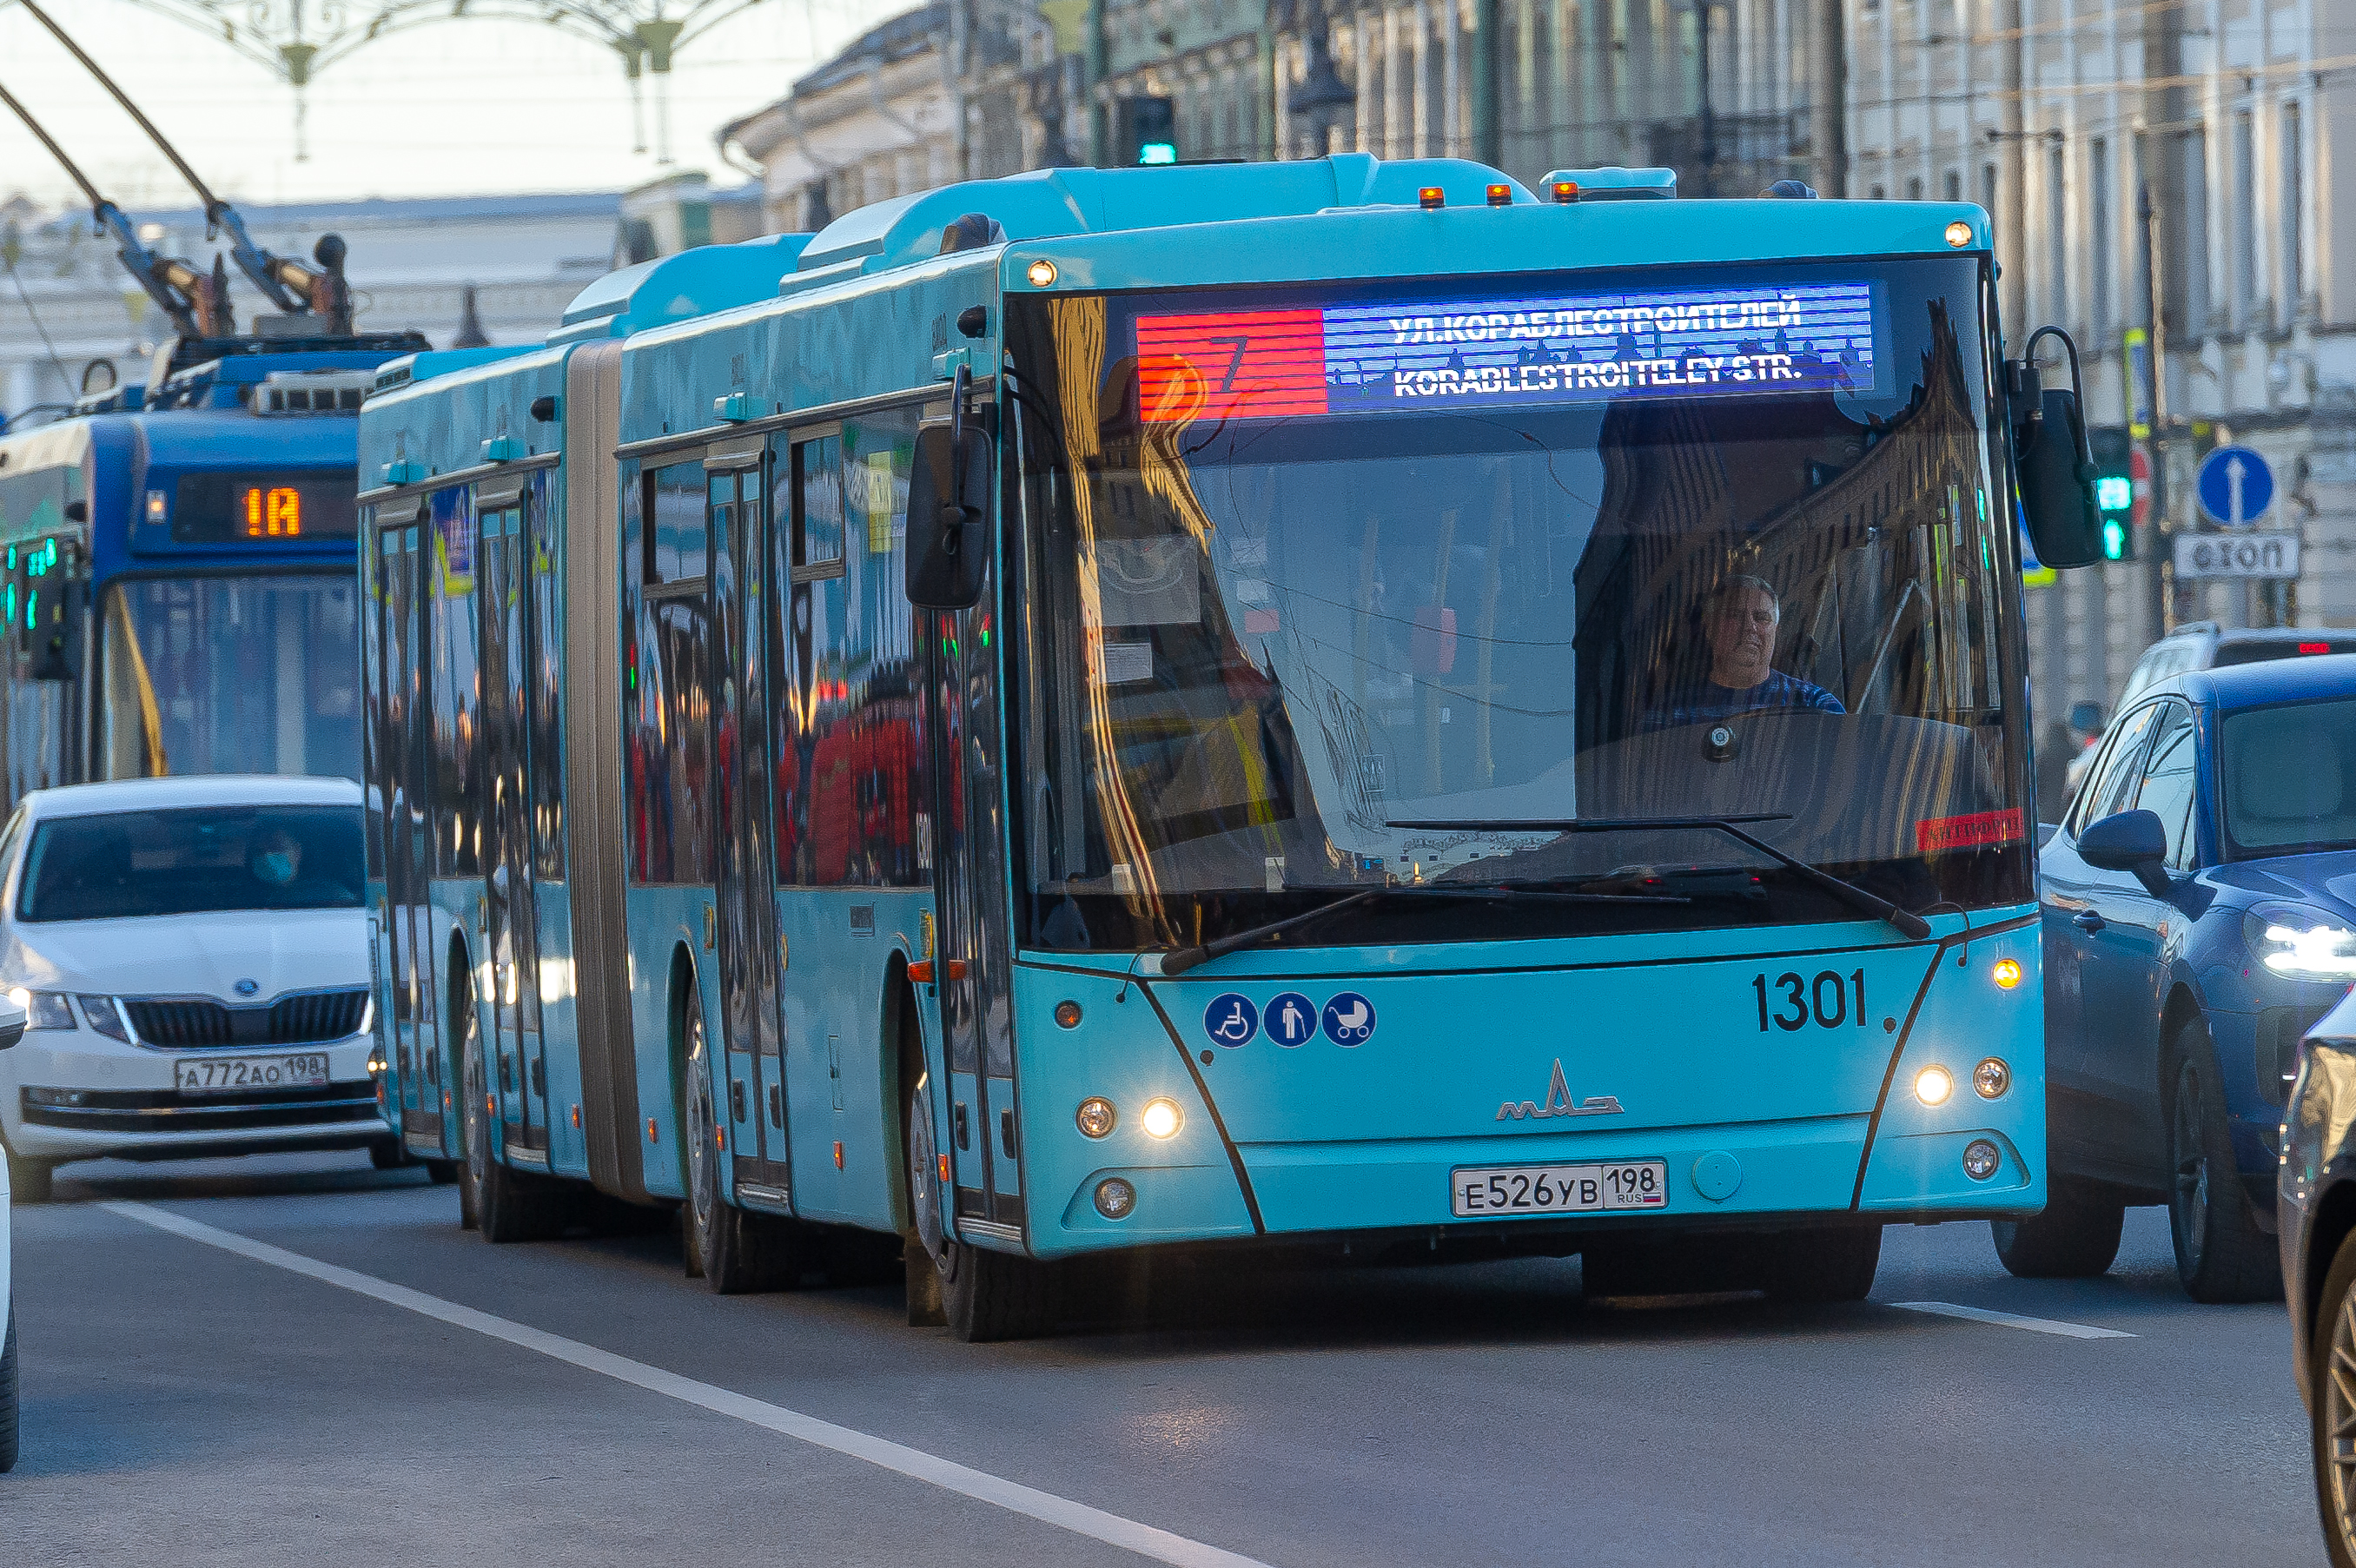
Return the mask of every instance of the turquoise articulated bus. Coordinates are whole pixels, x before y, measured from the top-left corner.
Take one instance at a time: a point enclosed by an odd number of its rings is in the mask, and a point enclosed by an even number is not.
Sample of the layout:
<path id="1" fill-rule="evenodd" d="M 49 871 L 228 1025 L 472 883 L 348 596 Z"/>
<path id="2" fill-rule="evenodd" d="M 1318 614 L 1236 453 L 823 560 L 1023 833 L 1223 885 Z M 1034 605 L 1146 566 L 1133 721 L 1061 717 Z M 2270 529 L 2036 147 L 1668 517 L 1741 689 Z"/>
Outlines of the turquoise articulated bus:
<path id="1" fill-rule="evenodd" d="M 494 1241 L 550 1234 L 630 1205 L 681 1207 L 690 1267 L 723 1292 L 905 1265 L 911 1309 L 979 1340 L 1047 1329 L 1083 1255 L 1161 1248 L 1584 1256 L 1590 1291 L 1703 1280 L 1826 1300 L 1866 1294 L 1883 1222 L 2033 1216 L 2044 1204 L 2044 1071 L 2019 525 L 2051 566 L 2099 558 L 2074 395 L 2002 351 L 1986 214 L 1964 204 L 1676 200 L 1664 171 L 1562 171 L 1534 194 L 1479 164 L 1344 156 L 1288 164 L 1042 173 L 948 188 L 851 212 L 821 233 L 695 252 L 616 274 L 585 294 L 548 345 L 380 392 L 362 412 L 366 730 L 383 850 L 381 978 L 401 1133 L 419 1155 L 464 1161 L 466 1215 Z"/>

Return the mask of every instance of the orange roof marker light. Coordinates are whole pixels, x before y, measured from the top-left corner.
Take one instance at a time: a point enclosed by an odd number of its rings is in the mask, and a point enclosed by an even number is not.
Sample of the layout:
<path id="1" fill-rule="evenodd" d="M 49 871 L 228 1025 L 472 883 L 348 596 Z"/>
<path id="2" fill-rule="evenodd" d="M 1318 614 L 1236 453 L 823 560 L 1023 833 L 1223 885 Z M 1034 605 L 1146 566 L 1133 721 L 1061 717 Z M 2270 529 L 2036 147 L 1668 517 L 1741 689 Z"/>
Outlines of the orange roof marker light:
<path id="1" fill-rule="evenodd" d="M 1491 183 L 1486 186 L 1485 190 L 1487 204 L 1492 207 L 1506 207 L 1512 204 L 1512 186 L 1506 183 Z"/>
<path id="2" fill-rule="evenodd" d="M 1551 182 L 1550 192 L 1552 200 L 1558 204 L 1576 204 L 1580 198 L 1580 188 L 1576 181 L 1563 179 Z"/>
<path id="3" fill-rule="evenodd" d="M 1419 201 L 1421 208 L 1427 210 L 1440 209 L 1445 206 L 1444 189 L 1437 185 L 1419 188 Z"/>

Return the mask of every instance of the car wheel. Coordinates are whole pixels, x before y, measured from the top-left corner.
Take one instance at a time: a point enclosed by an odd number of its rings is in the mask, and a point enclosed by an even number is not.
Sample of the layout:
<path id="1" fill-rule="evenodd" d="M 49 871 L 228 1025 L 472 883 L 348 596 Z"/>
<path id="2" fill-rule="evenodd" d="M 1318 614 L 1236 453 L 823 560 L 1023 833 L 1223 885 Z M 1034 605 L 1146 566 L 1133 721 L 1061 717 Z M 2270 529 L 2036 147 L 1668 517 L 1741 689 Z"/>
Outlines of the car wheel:
<path id="1" fill-rule="evenodd" d="M 723 1202 L 720 1190 L 720 1162 L 726 1153 L 726 1133 L 718 1117 L 712 1058 L 697 993 L 691 988 L 685 1005 L 685 1070 L 688 1127 L 685 1138 L 689 1200 L 681 1216 L 693 1267 L 715 1294 L 739 1294 L 778 1289 L 798 1282 L 801 1269 L 798 1239 L 791 1220 L 752 1213 Z"/>
<path id="2" fill-rule="evenodd" d="M 910 1196 L 919 1238 L 936 1273 L 941 1317 L 958 1338 L 974 1344 L 1037 1337 L 1054 1326 L 1055 1314 L 1052 1276 L 1046 1267 L 1031 1259 L 974 1248 L 947 1236 L 940 1220 L 943 1208 L 926 1079 L 921 1077 L 912 1091 L 909 1112 Z M 916 1281 L 910 1281 L 911 1323 L 927 1315 Z"/>
<path id="3" fill-rule="evenodd" d="M 2056 1179 L 2051 1185 L 2047 1208 L 2032 1219 L 1991 1221 L 1992 1236 L 1999 1260 L 2009 1273 L 2021 1278 L 2087 1278 L 2105 1273 L 2115 1260 L 2122 1236 L 2125 1204 L 2082 1184 Z"/>
<path id="4" fill-rule="evenodd" d="M 2180 1283 L 2192 1299 L 2211 1305 L 2281 1299 L 2283 1290 L 2276 1240 L 2260 1230 L 2240 1182 L 2205 1021 L 2195 1018 L 2180 1027 L 2174 1043 L 2169 1112 L 2170 1215 L 2172 1239 Z"/>
<path id="5" fill-rule="evenodd" d="M 1822 1304 L 1859 1302 L 1869 1294 L 1878 1268 L 1882 1227 L 1877 1225 L 1829 1227 L 1766 1240 L 1761 1284 L 1770 1298 L 1787 1302 Z"/>
<path id="6" fill-rule="evenodd" d="M 2333 1568 L 2356 1568 L 2356 1232 L 2341 1241 L 2326 1274 L 2312 1330 L 2309 1411 L 2311 1452 L 2317 1500 L 2323 1534 Z"/>
<path id="7" fill-rule="evenodd" d="M 0 1346 L 0 1474 L 14 1469 L 19 1455 L 18 1349 L 15 1317 L 12 1301 L 9 1306 L 4 1346 Z"/>
<path id="8" fill-rule="evenodd" d="M 12 1201 L 18 1204 L 47 1203 L 52 1199 L 54 1165 L 48 1162 L 21 1157 L 12 1152 L 5 1155 Z"/>

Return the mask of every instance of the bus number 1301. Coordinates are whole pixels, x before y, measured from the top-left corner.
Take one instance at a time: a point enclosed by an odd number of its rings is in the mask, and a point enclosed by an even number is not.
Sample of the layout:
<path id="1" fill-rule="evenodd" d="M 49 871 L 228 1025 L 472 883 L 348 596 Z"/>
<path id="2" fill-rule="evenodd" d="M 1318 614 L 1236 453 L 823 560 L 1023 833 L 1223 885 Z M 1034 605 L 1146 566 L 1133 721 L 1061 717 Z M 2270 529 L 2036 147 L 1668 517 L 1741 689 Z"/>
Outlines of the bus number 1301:
<path id="1" fill-rule="evenodd" d="M 1864 970 L 1859 968 L 1846 977 L 1831 970 L 1817 972 L 1811 980 L 1791 971 L 1771 979 L 1762 972 L 1752 982 L 1757 999 L 1759 1029 L 1766 1033 L 1771 1024 L 1785 1032 L 1796 1032 L 1813 1022 L 1829 1029 L 1851 1022 L 1862 1029 L 1867 1020 Z M 1771 987 L 1777 1004 L 1771 1012 Z"/>

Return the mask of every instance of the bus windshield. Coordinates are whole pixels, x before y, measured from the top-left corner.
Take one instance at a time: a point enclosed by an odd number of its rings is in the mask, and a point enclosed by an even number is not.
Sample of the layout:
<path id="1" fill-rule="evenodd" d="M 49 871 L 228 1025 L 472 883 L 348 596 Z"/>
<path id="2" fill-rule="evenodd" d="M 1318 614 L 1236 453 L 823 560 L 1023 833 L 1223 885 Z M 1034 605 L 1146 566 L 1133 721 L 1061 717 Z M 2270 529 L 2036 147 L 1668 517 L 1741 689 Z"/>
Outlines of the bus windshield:
<path id="1" fill-rule="evenodd" d="M 244 773 L 359 777 L 356 588 L 348 575 L 304 574 L 130 578 L 104 589 L 99 631 L 102 693 L 100 739 L 107 777 Z"/>
<path id="2" fill-rule="evenodd" d="M 1818 884 L 1711 825 L 1717 819 L 1912 910 L 2029 897 L 2015 538 L 1992 430 L 1981 273 L 1974 261 L 1944 258 L 1156 295 L 1047 296 L 1010 301 L 1008 437 L 1020 460 L 1023 837 L 1031 944 L 1069 950 L 1201 941 L 1395 882 L 1462 887 L 1465 899 L 1365 900 L 1302 940 L 1330 941 L 1687 928 L 1855 918 Z M 1482 901 L 1500 886 L 1545 897 Z"/>

